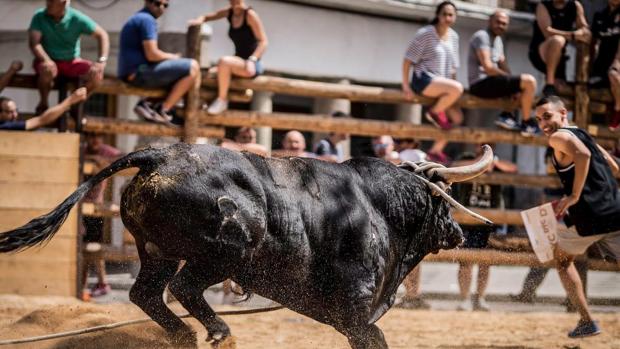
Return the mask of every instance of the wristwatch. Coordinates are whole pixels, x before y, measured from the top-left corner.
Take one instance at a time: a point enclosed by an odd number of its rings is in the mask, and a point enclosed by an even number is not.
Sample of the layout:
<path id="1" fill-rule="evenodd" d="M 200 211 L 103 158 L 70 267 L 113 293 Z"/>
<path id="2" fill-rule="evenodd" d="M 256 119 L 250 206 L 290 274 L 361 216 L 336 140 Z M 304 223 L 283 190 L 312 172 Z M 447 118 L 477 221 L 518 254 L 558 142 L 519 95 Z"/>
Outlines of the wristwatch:
<path id="1" fill-rule="evenodd" d="M 100 56 L 97 60 L 98 63 L 103 63 L 107 62 L 108 58 L 107 56 Z"/>

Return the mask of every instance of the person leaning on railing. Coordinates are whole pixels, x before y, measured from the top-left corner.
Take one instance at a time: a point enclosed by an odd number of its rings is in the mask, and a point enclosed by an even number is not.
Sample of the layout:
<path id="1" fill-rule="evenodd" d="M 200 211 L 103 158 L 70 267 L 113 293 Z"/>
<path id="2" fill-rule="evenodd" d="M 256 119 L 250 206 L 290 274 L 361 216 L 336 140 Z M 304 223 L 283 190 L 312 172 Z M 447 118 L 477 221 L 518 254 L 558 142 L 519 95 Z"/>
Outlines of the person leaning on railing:
<path id="1" fill-rule="evenodd" d="M 230 24 L 228 34 L 235 47 L 235 55 L 220 57 L 216 68 L 209 72 L 217 72 L 218 88 L 218 97 L 212 103 L 206 112 L 215 116 L 228 109 L 228 91 L 232 75 L 247 78 L 253 78 L 263 73 L 261 59 L 268 44 L 268 39 L 259 16 L 255 10 L 245 4 L 243 0 L 229 0 L 230 7 L 206 14 L 190 21 L 190 25 L 201 24 L 205 22 L 226 18 Z"/>

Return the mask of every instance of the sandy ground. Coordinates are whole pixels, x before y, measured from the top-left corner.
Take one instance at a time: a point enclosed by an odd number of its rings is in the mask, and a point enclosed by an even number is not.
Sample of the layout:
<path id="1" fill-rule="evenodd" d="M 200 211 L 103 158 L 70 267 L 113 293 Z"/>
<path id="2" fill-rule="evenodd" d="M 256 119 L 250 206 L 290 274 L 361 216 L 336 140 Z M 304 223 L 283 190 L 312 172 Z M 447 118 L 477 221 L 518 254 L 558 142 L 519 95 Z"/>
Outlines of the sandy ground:
<path id="1" fill-rule="evenodd" d="M 576 323 L 577 315 L 560 313 L 505 313 L 501 312 L 481 313 L 445 311 L 418 311 L 393 309 L 378 323 L 386 337 L 390 348 L 485 348 L 489 349 L 572 348 L 620 348 L 620 313 L 596 314 L 596 318 L 600 320 L 604 333 L 598 336 L 580 340 L 569 340 L 564 334 Z M 2 295 L 0 299 L 0 339 L 19 338 L 47 334 L 122 321 L 141 318 L 145 316 L 138 308 L 130 304 L 111 304 L 101 305 L 82 303 L 71 298 L 29 297 Z M 304 349 L 317 348 L 349 348 L 346 339 L 332 328 L 287 310 L 253 315 L 228 316 L 224 318 L 230 326 L 239 349 L 286 348 Z M 10 346 L 6 348 L 168 348 L 162 331 L 154 322 L 65 339 Z M 194 320 L 187 320 L 198 333 L 200 348 L 211 348 L 204 341 L 207 332 Z M 172 306 L 177 313 L 184 312 L 177 304 Z M 240 309 L 220 306 L 219 310 Z"/>

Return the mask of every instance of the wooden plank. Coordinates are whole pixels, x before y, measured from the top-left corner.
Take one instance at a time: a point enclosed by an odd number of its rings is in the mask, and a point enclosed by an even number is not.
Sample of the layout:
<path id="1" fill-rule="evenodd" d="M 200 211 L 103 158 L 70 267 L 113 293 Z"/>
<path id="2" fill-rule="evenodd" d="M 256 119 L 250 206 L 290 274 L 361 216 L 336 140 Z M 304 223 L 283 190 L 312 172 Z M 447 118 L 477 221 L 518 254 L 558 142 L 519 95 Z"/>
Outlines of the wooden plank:
<path id="1" fill-rule="evenodd" d="M 55 237 L 48 243 L 41 246 L 37 246 L 21 252 L 9 254 L 4 254 L 0 255 L 0 266 L 9 264 L 12 265 L 26 265 L 31 262 L 43 263 L 50 262 L 58 263 L 62 262 L 67 263 L 75 263 L 77 259 L 77 238 L 75 235 L 71 238 L 67 238 Z M 4 275 L 4 268 L 2 268 L 2 275 Z"/>
<path id="2" fill-rule="evenodd" d="M 523 225 L 519 210 L 484 209 L 472 208 L 468 208 L 490 220 L 495 224 Z M 452 216 L 459 224 L 474 225 L 482 225 L 483 223 L 477 220 L 461 211 L 456 210 L 452 210 Z"/>
<path id="3" fill-rule="evenodd" d="M 520 187 L 532 187 L 555 188 L 561 188 L 561 182 L 557 176 L 520 174 L 512 174 L 506 173 L 493 172 L 489 173 L 486 173 L 467 182 L 470 182 L 484 184 L 492 184 L 509 186 Z"/>
<path id="4" fill-rule="evenodd" d="M 76 286 L 77 269 L 75 261 L 70 263 L 62 261 L 58 262 L 54 261 L 47 261 L 31 262 L 25 265 L 21 262 L 13 264 L 9 263 L 2 265 L 2 282 L 0 284 L 0 293 L 12 293 L 16 294 L 76 296 Z"/>
<path id="5" fill-rule="evenodd" d="M 72 159 L 79 159 L 79 134 L 63 133 L 33 132 L 7 131 L 0 131 L 0 154 L 21 157 L 46 157 Z"/>
<path id="6" fill-rule="evenodd" d="M 267 91 L 281 94 L 335 99 L 346 99 L 352 101 L 378 103 L 418 103 L 429 105 L 433 103 L 433 99 L 417 95 L 410 99 L 405 97 L 401 90 L 379 87 L 356 85 L 351 85 L 292 79 L 270 76 L 260 76 L 253 79 L 233 79 L 230 85 L 232 90 L 240 90 L 251 89 L 257 91 Z M 517 103 L 511 99 L 481 99 L 465 93 L 456 104 L 464 108 L 484 108 L 508 110 L 518 109 Z M 212 88 L 217 86 L 217 82 L 213 77 L 209 77 L 207 73 L 203 73 L 203 85 Z"/>
<path id="7" fill-rule="evenodd" d="M 134 134 L 146 136 L 168 136 L 179 137 L 184 134 L 183 128 L 139 121 L 114 119 L 99 117 L 86 117 L 83 126 L 84 131 L 106 134 Z M 216 127 L 199 127 L 196 132 L 198 137 L 204 137 L 223 138 L 225 134 L 225 129 Z"/>
<path id="8" fill-rule="evenodd" d="M 454 249 L 452 250 L 442 250 L 437 254 L 431 254 L 426 256 L 424 261 L 433 262 L 458 262 L 474 264 L 503 265 L 513 265 L 535 267 L 545 266 L 548 267 L 554 267 L 553 262 L 543 264 L 539 262 L 534 253 L 524 252 L 512 252 L 500 251 L 489 249 Z M 609 271 L 620 271 L 617 265 L 600 260 L 590 258 L 588 267 L 590 270 Z"/>
<path id="9" fill-rule="evenodd" d="M 0 181 L 6 181 L 22 183 L 33 182 L 52 184 L 50 183 L 77 183 L 79 180 L 78 172 L 79 164 L 78 158 L 29 157 L 20 156 L 4 155 L 0 154 Z"/>
<path id="10" fill-rule="evenodd" d="M 54 207 L 62 202 L 68 196 L 75 191 L 76 187 L 74 184 L 61 184 L 29 183 L 14 183 L 3 181 L 0 182 L 0 208 L 47 209 Z"/>
<path id="11" fill-rule="evenodd" d="M 198 80 L 196 85 L 192 86 L 185 95 L 185 117 L 183 141 L 190 144 L 196 143 L 197 137 L 197 131 L 199 127 L 199 110 L 201 109 L 200 96 L 200 91 L 201 87 L 200 80 Z M 188 29 L 186 39 L 186 56 L 200 62 L 202 36 L 201 33 L 201 25 L 191 25 Z M 200 74 L 196 79 L 201 79 Z"/>

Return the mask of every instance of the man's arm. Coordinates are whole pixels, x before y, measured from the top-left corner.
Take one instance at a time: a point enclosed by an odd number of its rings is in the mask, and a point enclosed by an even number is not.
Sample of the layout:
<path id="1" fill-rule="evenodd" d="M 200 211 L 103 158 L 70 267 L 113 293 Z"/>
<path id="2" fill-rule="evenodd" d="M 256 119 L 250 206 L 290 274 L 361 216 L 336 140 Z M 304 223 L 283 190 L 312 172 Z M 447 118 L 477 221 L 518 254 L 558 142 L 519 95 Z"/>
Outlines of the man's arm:
<path id="1" fill-rule="evenodd" d="M 158 45 L 156 40 L 144 40 L 142 43 L 145 54 L 145 56 L 149 62 L 160 62 L 166 60 L 172 59 L 176 59 L 180 58 L 180 54 L 174 54 L 165 52 L 159 49 Z"/>
<path id="2" fill-rule="evenodd" d="M 93 65 L 91 69 L 91 73 L 96 75 L 98 79 L 103 79 L 103 76 L 108 57 L 109 57 L 109 35 L 104 29 L 97 25 L 92 35 L 98 41 L 99 55 L 98 59 Z"/>
<path id="3" fill-rule="evenodd" d="M 614 176 L 617 175 L 620 170 L 620 168 L 617 163 L 613 158 L 604 148 L 597 144 L 597 147 L 604 157 L 611 169 Z"/>
<path id="4" fill-rule="evenodd" d="M 230 8 L 225 8 L 214 12 L 208 13 L 197 18 L 193 19 L 188 22 L 189 25 L 196 25 L 204 23 L 210 21 L 217 20 L 223 18 L 225 18 L 228 14 L 230 10 Z"/>
<path id="5" fill-rule="evenodd" d="M 259 58 L 262 56 L 268 45 L 268 39 L 266 34 L 262 23 L 259 17 L 256 12 L 252 10 L 248 10 L 247 15 L 248 24 L 252 30 L 253 33 L 258 42 L 257 47 L 253 53 L 252 56 Z"/>
<path id="6" fill-rule="evenodd" d="M 36 59 L 43 62 L 51 61 L 51 59 L 44 49 L 41 43 L 42 33 L 38 31 L 34 30 L 29 30 L 29 45 L 32 52 Z"/>
<path id="7" fill-rule="evenodd" d="M 476 53 L 478 60 L 480 64 L 483 68 L 486 74 L 490 76 L 507 75 L 508 73 L 499 67 L 495 67 L 492 62 L 490 50 L 486 48 L 482 48 L 480 49 L 476 49 Z"/>
<path id="8" fill-rule="evenodd" d="M 84 101 L 87 97 L 87 93 L 86 88 L 82 87 L 77 89 L 70 95 L 60 103 L 53 107 L 47 109 L 42 115 L 26 120 L 26 130 L 32 130 L 50 124 L 56 120 L 73 105 L 80 102 Z"/>
<path id="9" fill-rule="evenodd" d="M 15 74 L 23 68 L 23 64 L 20 60 L 16 60 L 11 63 L 11 64 L 9 68 L 5 73 L 0 76 L 0 92 L 8 85 Z"/>
<path id="10" fill-rule="evenodd" d="M 589 166 L 591 155 L 590 151 L 581 140 L 571 133 L 562 131 L 557 131 L 549 138 L 549 144 L 554 150 L 563 154 L 563 158 L 571 159 L 574 164 L 574 169 L 575 173 L 571 195 L 561 199 L 556 207 L 556 216 L 562 216 L 568 208 L 578 202 L 582 192 L 589 170 Z"/>

